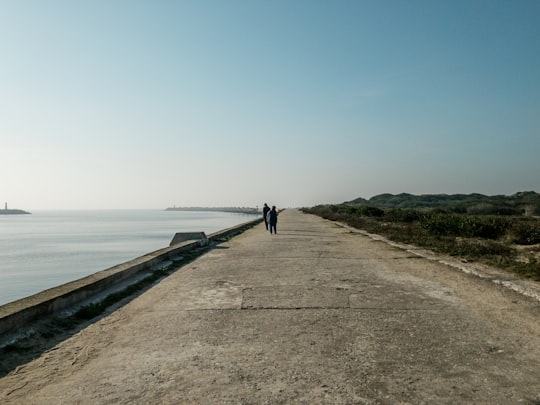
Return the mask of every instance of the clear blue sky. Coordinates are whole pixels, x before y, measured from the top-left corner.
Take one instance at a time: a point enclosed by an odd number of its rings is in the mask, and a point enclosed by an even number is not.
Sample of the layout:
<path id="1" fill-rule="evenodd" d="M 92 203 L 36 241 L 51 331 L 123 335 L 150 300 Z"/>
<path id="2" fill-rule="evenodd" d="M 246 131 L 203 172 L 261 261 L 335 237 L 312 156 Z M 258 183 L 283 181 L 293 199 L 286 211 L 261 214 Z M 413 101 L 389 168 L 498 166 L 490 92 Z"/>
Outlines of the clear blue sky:
<path id="1" fill-rule="evenodd" d="M 335 203 L 382 193 L 460 193 L 507 194 L 540 188 L 540 0 L 366 1 L 254 1 L 144 1 L 0 0 L 0 202 L 24 209 L 163 208 L 170 206 L 256 206 L 266 202 L 282 207 Z"/>

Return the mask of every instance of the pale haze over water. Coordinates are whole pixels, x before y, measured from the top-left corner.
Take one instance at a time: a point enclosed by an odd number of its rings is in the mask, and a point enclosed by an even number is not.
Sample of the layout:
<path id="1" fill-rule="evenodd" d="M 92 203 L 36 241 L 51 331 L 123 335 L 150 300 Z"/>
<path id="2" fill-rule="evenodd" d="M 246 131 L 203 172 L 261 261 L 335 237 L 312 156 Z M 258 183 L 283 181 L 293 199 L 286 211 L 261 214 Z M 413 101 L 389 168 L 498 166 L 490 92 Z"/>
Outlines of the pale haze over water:
<path id="1" fill-rule="evenodd" d="M 167 246 L 176 232 L 204 231 L 208 234 L 255 219 L 254 215 L 219 212 L 166 211 L 150 210 L 100 210 L 98 211 L 41 211 L 28 215 L 0 215 L 0 305 L 7 303 L 94 273 L 135 258 Z"/>

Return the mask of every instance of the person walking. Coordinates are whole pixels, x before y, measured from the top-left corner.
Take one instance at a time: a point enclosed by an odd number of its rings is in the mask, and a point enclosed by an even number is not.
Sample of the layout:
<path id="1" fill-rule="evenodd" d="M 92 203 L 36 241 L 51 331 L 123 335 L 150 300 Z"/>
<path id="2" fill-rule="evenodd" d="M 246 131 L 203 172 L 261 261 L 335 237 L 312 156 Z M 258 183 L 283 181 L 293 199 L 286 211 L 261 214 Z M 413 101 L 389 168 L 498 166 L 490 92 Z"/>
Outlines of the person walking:
<path id="1" fill-rule="evenodd" d="M 264 203 L 263 212 L 263 217 L 265 224 L 266 230 L 268 230 L 268 212 L 270 211 L 270 207 L 266 204 L 268 203 Z"/>
<path id="2" fill-rule="evenodd" d="M 273 234 L 277 234 L 277 220 L 278 214 L 275 206 L 272 206 L 272 208 L 268 213 L 268 222 L 270 234 L 275 233 Z"/>

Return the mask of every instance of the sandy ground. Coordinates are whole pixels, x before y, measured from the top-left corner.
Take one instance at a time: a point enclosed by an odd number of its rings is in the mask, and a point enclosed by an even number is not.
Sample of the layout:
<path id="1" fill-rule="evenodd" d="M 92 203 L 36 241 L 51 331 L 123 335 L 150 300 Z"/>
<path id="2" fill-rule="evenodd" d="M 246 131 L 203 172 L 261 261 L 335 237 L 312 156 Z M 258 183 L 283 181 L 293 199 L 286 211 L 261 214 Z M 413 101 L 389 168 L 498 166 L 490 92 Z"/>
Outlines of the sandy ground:
<path id="1" fill-rule="evenodd" d="M 277 235 L 270 235 L 261 224 L 195 260 L 126 305 L 0 379 L 0 403 L 5 404 L 228 404 L 324 403 L 333 404 L 520 404 L 540 404 L 540 302 L 497 284 L 355 232 L 322 219 L 288 209 L 280 214 Z"/>

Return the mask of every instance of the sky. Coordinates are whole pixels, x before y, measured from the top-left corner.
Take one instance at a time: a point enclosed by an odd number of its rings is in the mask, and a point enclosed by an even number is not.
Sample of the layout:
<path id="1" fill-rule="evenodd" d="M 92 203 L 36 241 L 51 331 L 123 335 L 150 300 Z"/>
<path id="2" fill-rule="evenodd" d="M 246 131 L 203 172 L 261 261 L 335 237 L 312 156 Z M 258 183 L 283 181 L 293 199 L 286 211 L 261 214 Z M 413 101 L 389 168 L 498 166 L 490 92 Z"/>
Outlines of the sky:
<path id="1" fill-rule="evenodd" d="M 262 206 L 263 202 L 285 208 L 335 203 L 387 193 L 435 194 L 473 193 L 510 195 L 520 191 L 540 190 L 540 1 L 536 0 L 382 0 L 326 1 L 310 0 L 180 0 L 176 1 L 98 0 L 0 0 L 0 202 L 19 209 L 159 209 L 171 206 Z"/>

